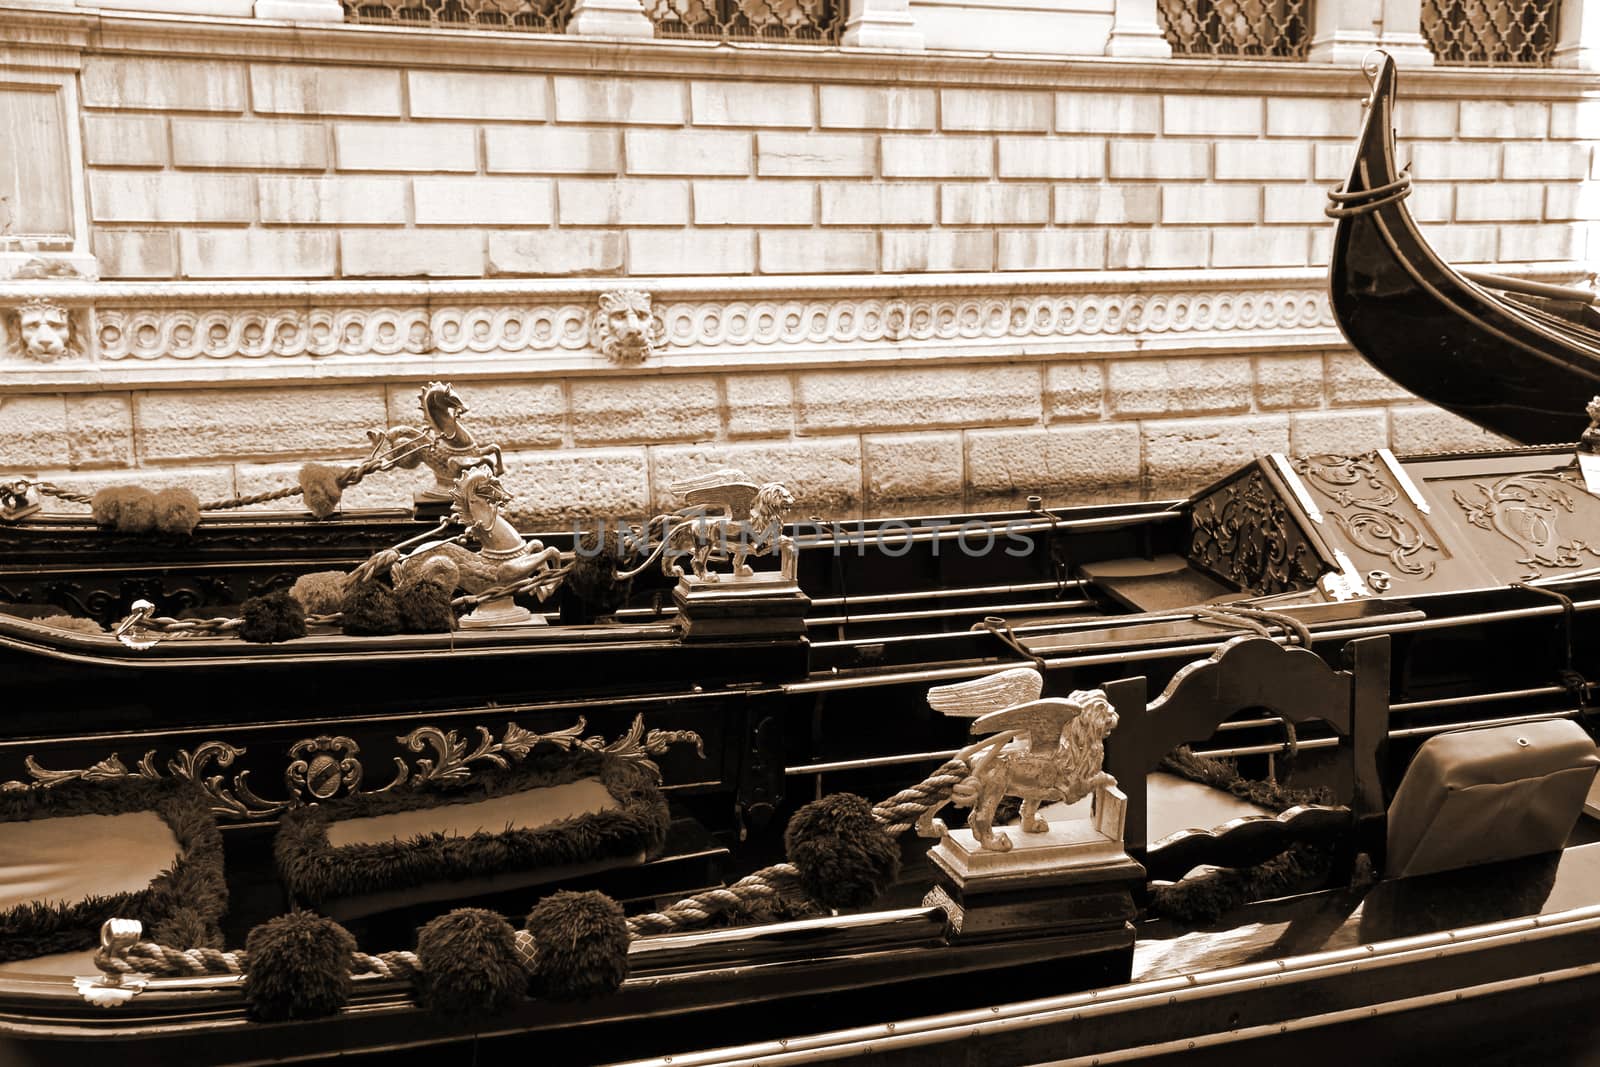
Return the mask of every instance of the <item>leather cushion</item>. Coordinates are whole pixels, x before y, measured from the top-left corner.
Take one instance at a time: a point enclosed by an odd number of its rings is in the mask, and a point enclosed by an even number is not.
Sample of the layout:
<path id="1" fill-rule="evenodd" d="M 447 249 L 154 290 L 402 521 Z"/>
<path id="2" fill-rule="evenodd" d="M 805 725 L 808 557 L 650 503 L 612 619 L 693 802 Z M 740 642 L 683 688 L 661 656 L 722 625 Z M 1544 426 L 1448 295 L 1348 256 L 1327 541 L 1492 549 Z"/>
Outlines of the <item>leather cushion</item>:
<path id="1" fill-rule="evenodd" d="M 1497 727 L 1450 732 L 1432 737 L 1420 747 L 1389 807 L 1386 872 L 1391 877 L 1412 876 L 1517 858 L 1562 848 L 1572 830 L 1600 763 L 1594 743 L 1580 726 L 1567 720 L 1549 720 Z"/>
<path id="2" fill-rule="evenodd" d="M 89 814 L 0 824 L 0 912 L 33 901 L 76 903 L 94 897 L 143 891 L 178 859 L 181 849 L 172 829 L 154 810 L 114 814 Z"/>

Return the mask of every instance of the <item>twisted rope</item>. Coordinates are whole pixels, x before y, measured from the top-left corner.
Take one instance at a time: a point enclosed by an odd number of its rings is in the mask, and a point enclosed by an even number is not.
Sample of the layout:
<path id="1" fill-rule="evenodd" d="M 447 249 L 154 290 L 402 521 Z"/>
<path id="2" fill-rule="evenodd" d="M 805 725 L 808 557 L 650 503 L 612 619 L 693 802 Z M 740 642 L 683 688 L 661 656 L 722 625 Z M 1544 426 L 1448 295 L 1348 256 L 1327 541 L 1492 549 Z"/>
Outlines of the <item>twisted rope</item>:
<path id="1" fill-rule="evenodd" d="M 240 508 L 300 496 L 304 488 L 297 484 L 252 494 L 203 502 L 198 506 L 203 512 Z M 392 462 L 392 457 L 382 455 L 345 468 L 334 478 L 341 490 L 349 488 L 376 471 L 383 469 Z M 87 506 L 93 506 L 93 495 L 66 489 L 49 482 L 24 480 L 26 484 L 44 495 L 67 502 Z"/>
<path id="2" fill-rule="evenodd" d="M 721 915 L 786 904 L 791 906 L 808 903 L 796 869 L 791 863 L 780 863 L 761 869 L 727 887 L 715 889 L 681 900 L 663 911 L 637 915 L 628 920 L 629 933 L 635 937 L 680 931 L 702 927 Z M 943 804 L 958 784 L 972 773 L 969 764 L 959 755 L 947 761 L 921 782 L 897 793 L 873 807 L 872 816 L 890 836 L 898 836 L 911 828 L 922 814 Z"/>
<path id="3" fill-rule="evenodd" d="M 216 975 L 243 974 L 247 965 L 247 952 L 230 952 L 207 948 L 178 949 L 148 941 L 137 941 L 124 946 L 102 946 L 94 956 L 95 965 L 104 973 L 118 976 L 136 974 L 170 977 L 194 977 Z"/>

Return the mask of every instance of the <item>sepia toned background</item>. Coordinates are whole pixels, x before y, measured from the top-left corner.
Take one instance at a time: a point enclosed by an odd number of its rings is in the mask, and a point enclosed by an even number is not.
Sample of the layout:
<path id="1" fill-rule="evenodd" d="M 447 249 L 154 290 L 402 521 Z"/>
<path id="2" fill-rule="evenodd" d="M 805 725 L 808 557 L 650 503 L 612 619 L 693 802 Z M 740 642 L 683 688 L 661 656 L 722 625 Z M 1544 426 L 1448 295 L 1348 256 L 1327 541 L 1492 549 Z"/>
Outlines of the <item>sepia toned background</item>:
<path id="1" fill-rule="evenodd" d="M 417 420 L 417 385 L 451 379 L 470 405 L 469 426 L 508 451 L 508 484 L 527 518 L 643 512 L 668 500 L 667 483 L 724 463 L 795 485 L 804 511 L 835 512 L 1039 491 L 1054 504 L 1187 488 L 1259 453 L 1474 448 L 1493 439 L 1380 378 L 1342 342 L 1327 305 L 1325 192 L 1345 178 L 1366 87 L 1360 60 L 1376 45 L 1401 58 L 1400 153 L 1418 182 L 1410 205 L 1443 257 L 1547 281 L 1583 283 L 1592 276 L 1600 9 L 1575 2 L 1407 3 L 852 0 L 556 3 L 408 0 L 372 5 L 314 0 L 0 0 L 0 267 L 0 471 L 35 473 L 77 490 L 112 484 L 189 485 L 206 498 L 288 484 L 302 461 L 362 456 L 366 430 Z M 621 287 L 648 293 L 661 337 L 638 365 L 606 359 L 592 320 L 601 293 Z M 77 350 L 45 361 L 17 343 L 15 309 L 42 298 L 70 309 Z M 399 471 L 352 489 L 348 504 L 407 504 L 416 477 Z"/>

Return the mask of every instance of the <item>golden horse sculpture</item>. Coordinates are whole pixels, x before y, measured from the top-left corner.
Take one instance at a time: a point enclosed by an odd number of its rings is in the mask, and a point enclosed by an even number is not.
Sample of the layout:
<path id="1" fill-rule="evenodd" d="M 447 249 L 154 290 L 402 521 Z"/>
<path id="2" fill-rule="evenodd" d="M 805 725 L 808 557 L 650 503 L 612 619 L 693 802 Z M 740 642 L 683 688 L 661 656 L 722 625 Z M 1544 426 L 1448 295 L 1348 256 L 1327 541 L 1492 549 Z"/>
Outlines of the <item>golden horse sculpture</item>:
<path id="1" fill-rule="evenodd" d="M 972 809 L 969 826 L 982 849 L 1004 853 L 1014 846 L 1010 836 L 994 833 L 993 824 L 999 802 L 1008 795 L 1021 799 L 1021 828 L 1024 833 L 1043 834 L 1050 825 L 1037 814 L 1041 803 L 1072 804 L 1097 791 L 1116 786 L 1115 778 L 1103 770 L 1104 741 L 1119 720 L 1102 690 L 1075 691 L 1066 698 L 1040 698 L 1044 679 L 1033 667 L 1018 667 L 969 681 L 931 688 L 928 695 L 930 707 L 947 715 L 975 718 L 970 733 L 992 735 L 960 752 L 972 771 L 955 787 L 947 803 Z M 915 825 L 922 836 L 943 837 L 947 828 L 934 816 L 941 805 L 927 810 Z"/>
<path id="2" fill-rule="evenodd" d="M 451 501 L 457 476 L 467 468 L 487 464 L 497 476 L 504 473 L 503 452 L 497 444 L 480 445 L 459 419 L 470 411 L 450 383 L 434 381 L 419 389 L 418 400 L 426 428 L 402 425 L 367 433 L 372 445 L 371 459 L 388 454 L 396 465 L 409 469 L 425 464 L 434 474 L 435 483 L 417 494 L 420 500 Z"/>
<path id="3" fill-rule="evenodd" d="M 782 577 L 791 581 L 795 576 L 796 559 L 792 540 L 782 533 L 783 511 L 796 501 L 784 484 L 773 482 L 757 485 L 738 469 L 725 468 L 705 476 L 673 483 L 669 488 L 686 506 L 651 523 L 666 521 L 667 527 L 659 543 L 636 568 L 615 574 L 618 581 L 637 576 L 659 558 L 665 576 L 682 578 L 685 572 L 678 560 L 688 555 L 695 578 L 714 582 L 721 577 L 707 568 L 711 559 L 731 559 L 733 578 L 750 578 L 755 573 L 746 560 L 778 550 Z"/>
<path id="4" fill-rule="evenodd" d="M 397 590 L 423 580 L 434 580 L 448 588 L 474 594 L 523 579 L 561 562 L 560 549 L 544 547 L 538 539 L 526 541 L 500 511 L 512 499 L 489 466 L 476 466 L 462 472 L 452 488 L 452 518 L 466 525 L 465 533 L 454 538 L 426 542 L 393 564 L 391 574 Z M 543 618 L 514 603 L 510 595 L 487 601 L 461 620 L 463 627 L 491 626 L 543 622 Z M 480 545 L 474 550 L 458 542 L 468 534 Z"/>

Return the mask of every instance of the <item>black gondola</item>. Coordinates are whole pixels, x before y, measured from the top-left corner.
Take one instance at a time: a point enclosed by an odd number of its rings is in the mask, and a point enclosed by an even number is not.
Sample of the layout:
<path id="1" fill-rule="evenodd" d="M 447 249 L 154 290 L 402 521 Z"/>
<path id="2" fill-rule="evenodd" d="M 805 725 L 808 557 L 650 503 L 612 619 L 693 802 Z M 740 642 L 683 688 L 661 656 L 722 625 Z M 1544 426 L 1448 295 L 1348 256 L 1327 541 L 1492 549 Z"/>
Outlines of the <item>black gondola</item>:
<path id="1" fill-rule="evenodd" d="M 1331 257 L 1330 291 L 1335 317 L 1348 342 L 1375 368 L 1413 393 L 1513 441 L 1529 444 L 1576 440 L 1585 427 L 1581 404 L 1600 390 L 1600 319 L 1589 292 L 1455 270 L 1441 259 L 1423 237 L 1405 204 L 1412 178 L 1397 164 L 1392 125 L 1397 70 L 1386 54 L 1379 61 L 1350 179 L 1332 195 L 1328 213 L 1338 219 Z"/>

